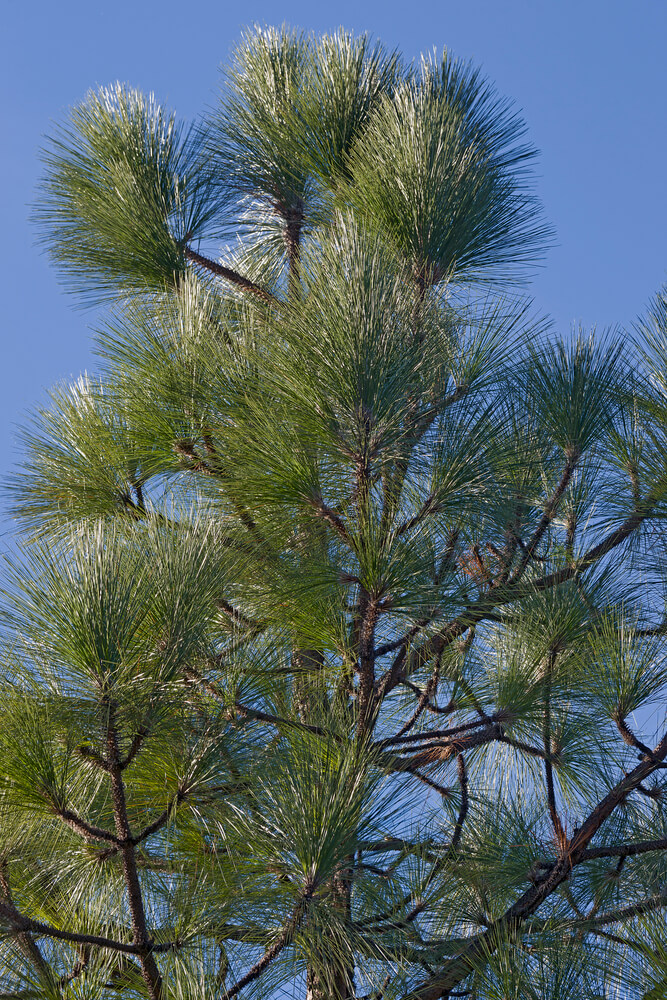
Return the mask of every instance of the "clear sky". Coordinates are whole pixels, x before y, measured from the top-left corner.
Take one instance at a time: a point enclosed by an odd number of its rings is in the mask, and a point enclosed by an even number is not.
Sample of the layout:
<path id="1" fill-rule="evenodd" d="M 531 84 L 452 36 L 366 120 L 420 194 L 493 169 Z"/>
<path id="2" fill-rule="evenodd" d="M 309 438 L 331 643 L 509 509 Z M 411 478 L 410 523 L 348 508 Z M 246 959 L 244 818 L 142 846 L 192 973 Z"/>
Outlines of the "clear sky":
<path id="1" fill-rule="evenodd" d="M 547 218 L 556 230 L 556 244 L 530 288 L 538 310 L 551 315 L 564 333 L 574 322 L 589 326 L 630 325 L 667 277 L 667 0 L 414 0 L 332 0 L 324 5 L 303 0 L 245 0 L 241 5 L 203 0 L 188 5 L 174 0 L 33 0 L 32 4 L 4 0 L 0 49 L 2 136 L 2 218 L 3 342 L 0 402 L 0 467 L 6 471 L 18 457 L 15 426 L 50 385 L 94 366 L 89 342 L 96 315 L 74 310 L 75 301 L 60 290 L 45 258 L 36 251 L 27 215 L 39 170 L 37 155 L 43 133 L 92 87 L 119 79 L 156 94 L 184 118 L 191 119 L 214 100 L 219 68 L 245 24 L 286 22 L 306 30 L 325 31 L 341 25 L 356 32 L 369 31 L 410 59 L 435 45 L 479 64 L 501 93 L 514 99 L 528 123 L 530 140 L 541 150 L 538 187 Z"/>

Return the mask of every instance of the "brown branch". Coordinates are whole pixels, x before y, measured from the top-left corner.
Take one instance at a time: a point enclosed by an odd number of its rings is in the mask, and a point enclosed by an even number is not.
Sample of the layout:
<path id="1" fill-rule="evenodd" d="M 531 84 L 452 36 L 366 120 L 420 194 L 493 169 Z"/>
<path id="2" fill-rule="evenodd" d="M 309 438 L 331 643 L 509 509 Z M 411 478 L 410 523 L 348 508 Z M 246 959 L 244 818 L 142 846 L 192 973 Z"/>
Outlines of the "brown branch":
<path id="1" fill-rule="evenodd" d="M 375 650 L 375 657 L 378 658 L 400 649 L 408 644 L 417 634 L 421 630 L 428 624 L 429 619 L 421 619 L 407 632 L 397 639 L 379 646 Z"/>
<path id="2" fill-rule="evenodd" d="M 287 250 L 288 266 L 288 294 L 290 301 L 294 302 L 299 298 L 300 288 L 300 248 L 301 234 L 304 218 L 304 208 L 302 200 L 298 199 L 295 205 L 287 210 L 283 208 L 281 212 L 285 221 L 285 230 L 284 237 Z"/>
<path id="3" fill-rule="evenodd" d="M 324 728 L 264 712 L 260 710 L 254 709 L 239 702 L 234 702 L 232 707 L 243 717 L 277 726 L 286 726 L 329 738 L 341 742 L 342 738 L 337 734 Z M 200 684 L 206 691 L 223 704 L 228 701 L 224 693 L 216 685 L 209 681 L 193 668 L 188 668 L 187 677 Z"/>
<path id="4" fill-rule="evenodd" d="M 189 462 L 190 471 L 201 472 L 209 476 L 216 476 L 215 472 L 201 456 L 196 452 L 193 442 L 184 439 L 174 442 L 173 447 L 174 452 Z"/>
<path id="5" fill-rule="evenodd" d="M 581 862 L 591 840 L 614 811 L 640 783 L 654 771 L 667 754 L 667 733 L 652 753 L 653 759 L 643 761 L 621 779 L 591 812 L 582 825 L 574 834 L 557 860 L 547 869 L 544 877 L 530 888 L 483 933 L 472 938 L 465 945 L 460 954 L 446 962 L 443 969 L 409 994 L 411 1000 L 438 1000 L 446 996 L 469 975 L 478 960 L 496 947 L 503 934 L 518 929 L 539 907 L 545 900 L 569 878 L 574 867 Z M 631 917 L 666 904 L 667 892 L 644 902 L 603 916 L 603 923 Z M 601 918 L 594 917 L 593 924 Z"/>
<path id="6" fill-rule="evenodd" d="M 85 971 L 89 964 L 91 953 L 91 945 L 82 945 L 79 950 L 79 958 L 70 973 L 65 975 L 60 978 L 60 987 L 63 988 L 80 976 Z"/>
<path id="7" fill-rule="evenodd" d="M 246 986 L 258 978 L 261 974 L 289 943 L 300 924 L 306 911 L 308 902 L 312 897 L 314 885 L 308 884 L 302 895 L 297 902 L 291 915 L 275 942 L 241 979 L 223 993 L 224 1000 L 231 1000 Z"/>
<path id="8" fill-rule="evenodd" d="M 603 926 L 610 923 L 615 923 L 648 913 L 667 905 L 667 889 L 666 889 L 640 902 L 616 909 L 572 924 L 574 926 L 593 929 L 594 927 Z"/>
<path id="9" fill-rule="evenodd" d="M 32 964 L 40 978 L 46 983 L 52 985 L 52 972 L 38 945 L 28 930 L 16 930 L 15 935 L 17 944 L 25 956 Z M 0 889 L 2 893 L 0 900 L 0 906 L 4 898 L 5 905 L 15 910 L 8 875 L 8 868 L 6 860 L 1 860 L 0 865 Z"/>
<path id="10" fill-rule="evenodd" d="M 25 917 L 16 908 L 0 901 L 0 916 L 9 922 L 12 927 L 21 932 L 26 932 L 72 943 L 86 944 L 121 953 L 133 955 L 140 955 L 142 951 L 140 946 L 117 941 L 103 936 L 64 931 L 48 924 Z M 175 947 L 175 942 L 152 945 L 152 951 L 159 952 L 171 950 Z"/>
<path id="11" fill-rule="evenodd" d="M 460 707 L 457 701 L 451 700 L 444 706 L 440 706 L 430 701 L 427 702 L 426 709 L 429 713 L 440 715 L 450 715 Z M 399 677 L 398 684 L 405 687 L 413 692 L 418 699 L 422 697 L 423 691 L 418 685 L 411 682 L 404 677 Z"/>
<path id="12" fill-rule="evenodd" d="M 609 534 L 572 564 L 527 584 L 506 583 L 495 586 L 479 600 L 474 602 L 460 615 L 447 624 L 413 653 L 408 673 L 412 673 L 463 635 L 468 628 L 493 616 L 497 607 L 512 603 L 537 592 L 551 589 L 577 577 L 622 543 L 643 524 L 655 503 L 650 497 L 645 503 L 644 510 L 635 512 L 627 518 L 623 524 Z M 394 676 L 387 683 L 386 694 L 400 681 L 400 676 Z"/>
<path id="13" fill-rule="evenodd" d="M 445 729 L 429 730 L 418 733 L 405 735 L 400 733 L 395 736 L 386 738 L 377 742 L 374 746 L 379 749 L 384 749 L 392 745 L 411 744 L 423 741 L 445 740 L 472 729 L 476 729 L 485 724 L 484 720 L 476 719 L 476 720 Z M 493 723 L 497 722 L 496 718 L 490 717 Z M 399 749 L 392 752 L 401 752 Z M 412 751 L 412 747 L 406 748 Z"/>
<path id="14" fill-rule="evenodd" d="M 469 807 L 468 784 L 468 779 L 463 755 L 459 754 L 457 758 L 457 774 L 461 795 L 461 800 L 460 807 L 450 845 L 452 850 L 456 850 L 459 846 L 463 830 L 463 826 L 467 816 Z"/>
<path id="15" fill-rule="evenodd" d="M 310 505 L 316 517 L 325 522 L 331 527 L 339 537 L 349 545 L 352 544 L 348 531 L 340 515 L 334 510 L 325 504 L 321 496 L 315 496 L 310 501 Z"/>
<path id="16" fill-rule="evenodd" d="M 456 564 L 455 556 L 456 548 L 460 533 L 458 529 L 453 529 L 449 534 L 448 541 L 434 576 L 434 582 L 437 586 L 441 583 L 443 575 L 448 571 L 454 569 Z"/>
<path id="17" fill-rule="evenodd" d="M 434 668 L 431 676 L 419 698 L 418 703 L 413 713 L 390 742 L 395 742 L 408 733 L 414 726 L 425 709 L 429 706 L 431 697 L 436 693 L 438 684 L 440 667 L 440 657 L 436 656 Z"/>
<path id="18" fill-rule="evenodd" d="M 379 601 L 362 589 L 359 604 L 359 662 L 358 717 L 357 736 L 361 741 L 365 738 L 373 716 L 375 685 L 375 631 L 380 612 Z"/>
<path id="19" fill-rule="evenodd" d="M 523 741 L 512 738 L 501 732 L 495 739 L 499 742 L 504 743 L 516 749 L 538 758 L 543 759 L 547 759 L 547 754 L 542 750 Z"/>
<path id="20" fill-rule="evenodd" d="M 435 494 L 432 493 L 427 496 L 420 509 L 414 516 L 401 524 L 396 531 L 396 536 L 400 537 L 404 534 L 410 531 L 430 515 L 438 513 L 441 508 L 441 504 L 439 503 Z"/>
<path id="21" fill-rule="evenodd" d="M 648 758 L 652 758 L 652 752 L 650 748 L 638 739 L 628 726 L 624 717 L 619 713 L 615 713 L 613 719 L 622 738 L 626 744 L 638 750 Z"/>
<path id="22" fill-rule="evenodd" d="M 121 770 L 125 770 L 132 762 L 141 748 L 145 739 L 148 734 L 148 729 L 144 727 L 140 727 L 133 739 L 127 754 L 121 761 L 120 764 Z"/>
<path id="23" fill-rule="evenodd" d="M 285 726 L 309 732 L 315 735 L 331 738 L 338 742 L 342 741 L 341 737 L 333 732 L 318 726 L 308 724 L 298 721 L 270 714 L 235 702 L 233 707 L 242 715 L 254 720 L 277 726 Z"/>
<path id="24" fill-rule="evenodd" d="M 555 791 L 553 768 L 551 757 L 551 681 L 556 659 L 556 653 L 553 649 L 548 652 L 544 681 L 545 685 L 543 728 L 542 732 L 544 749 L 544 763 L 547 792 L 548 809 L 551 821 L 559 848 L 563 848 L 566 842 L 566 833 L 557 809 Z"/>
<path id="25" fill-rule="evenodd" d="M 108 766 L 106 761 L 102 755 L 85 744 L 82 744 L 76 747 L 76 753 L 85 760 L 90 763 L 95 765 L 99 770 L 108 770 Z"/>
<path id="26" fill-rule="evenodd" d="M 406 856 L 412 853 L 430 851 L 434 846 L 433 841 L 429 839 L 422 842 L 414 842 L 396 837 L 389 837 L 379 841 L 360 842 L 358 846 L 360 851 L 365 854 L 381 854 L 393 852 L 399 852 Z"/>
<path id="27" fill-rule="evenodd" d="M 472 723 L 460 728 L 467 730 L 453 736 L 455 729 L 449 730 L 450 739 L 434 739 L 417 747 L 409 746 L 398 747 L 380 757 L 381 762 L 392 771 L 412 771 L 416 768 L 424 766 L 434 766 L 449 761 L 462 752 L 494 742 L 504 743 L 516 749 L 544 760 L 546 754 L 540 749 L 505 735 L 499 722 L 490 721 L 480 729 L 481 723 Z M 416 751 L 412 757 L 405 757 L 399 755 Z"/>
<path id="28" fill-rule="evenodd" d="M 279 304 L 279 300 L 272 294 L 237 272 L 206 257 L 186 246 L 183 251 L 186 259 L 202 267 L 208 271 L 226 280 L 245 291 L 249 292 L 268 304 Z"/>
<path id="29" fill-rule="evenodd" d="M 664 797 L 664 790 L 660 787 L 648 788 L 641 784 L 636 788 L 642 795 L 655 801 L 662 801 Z"/>
<path id="30" fill-rule="evenodd" d="M 173 813 L 174 809 L 190 794 L 193 789 L 179 789 L 172 797 L 167 806 L 163 811 L 153 822 L 149 824 L 141 831 L 130 838 L 130 843 L 135 846 L 147 839 L 162 828 L 167 822 Z"/>
<path id="31" fill-rule="evenodd" d="M 444 410 L 464 397 L 469 391 L 469 385 L 456 386 L 453 392 L 419 415 L 414 414 L 406 420 L 407 435 L 405 440 L 406 448 L 402 457 L 397 460 L 393 474 L 383 476 L 384 498 L 380 530 L 380 539 L 386 539 L 390 526 L 397 512 L 405 478 L 409 467 L 409 455 L 435 420 Z"/>
<path id="32" fill-rule="evenodd" d="M 258 630 L 262 627 L 260 623 L 253 620 L 241 612 L 224 599 L 221 598 L 216 601 L 217 608 L 221 611 L 232 621 L 237 625 Z"/>
<path id="33" fill-rule="evenodd" d="M 225 475 L 224 470 L 220 468 L 215 449 L 210 438 L 204 438 L 204 444 L 209 455 L 216 465 L 209 464 L 195 449 L 192 441 L 186 439 L 176 440 L 172 446 L 175 453 L 187 461 L 189 470 L 193 472 L 200 472 L 208 476 L 216 477 L 225 482 Z M 265 545 L 266 541 L 259 532 L 255 521 L 242 504 L 233 497 L 229 496 L 230 501 L 243 526 L 254 535 L 260 544 Z M 223 544 L 230 548 L 239 547 L 233 542 L 224 540 Z"/>
<path id="34" fill-rule="evenodd" d="M 582 854 L 580 859 L 582 862 L 598 858 L 611 857 L 617 857 L 622 859 L 654 851 L 667 850 L 667 838 L 657 840 L 636 842 L 627 844 L 605 846 L 587 849 Z"/>
<path id="35" fill-rule="evenodd" d="M 54 808 L 54 813 L 64 823 L 72 829 L 88 840 L 96 840 L 118 845 L 120 841 L 111 832 L 88 823 L 71 811 L 64 808 Z"/>
<path id="36" fill-rule="evenodd" d="M 451 788 L 442 785 L 433 779 L 425 775 L 415 768 L 410 768 L 406 770 L 419 781 L 439 793 L 444 798 L 451 798 Z"/>

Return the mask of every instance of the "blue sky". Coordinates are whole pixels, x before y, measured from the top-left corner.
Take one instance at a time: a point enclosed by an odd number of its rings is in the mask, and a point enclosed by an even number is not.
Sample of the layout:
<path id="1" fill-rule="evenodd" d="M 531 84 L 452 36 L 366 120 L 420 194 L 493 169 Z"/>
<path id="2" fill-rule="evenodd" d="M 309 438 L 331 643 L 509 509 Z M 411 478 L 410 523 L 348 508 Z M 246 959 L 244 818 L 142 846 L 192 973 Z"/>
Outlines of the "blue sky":
<path id="1" fill-rule="evenodd" d="M 547 218 L 556 230 L 556 244 L 530 287 L 537 310 L 551 315 L 563 333 L 574 323 L 603 328 L 618 323 L 629 326 L 667 278 L 667 64 L 663 45 L 667 36 L 667 4 L 662 0 L 449 0 L 439 1 L 347 0 L 320 5 L 291 0 L 282 3 L 250 0 L 240 5 L 203 0 L 188 6 L 174 0 L 119 0 L 103 4 L 93 0 L 35 0 L 30 4 L 6 3 L 2 12 L 1 106 L 5 154 L 0 160 L 2 187 L 3 364 L 0 397 L 0 465 L 4 474 L 17 459 L 16 426 L 49 386 L 95 365 L 89 347 L 95 314 L 74 310 L 75 301 L 60 290 L 45 258 L 35 249 L 28 213 L 39 171 L 37 155 L 43 134 L 91 87 L 118 79 L 155 93 L 187 120 L 213 102 L 222 64 L 245 24 L 286 22 L 307 30 L 324 31 L 341 25 L 356 31 L 369 31 L 411 59 L 426 49 L 445 47 L 481 66 L 502 94 L 513 98 L 527 121 L 529 138 L 540 150 L 538 187 Z"/>

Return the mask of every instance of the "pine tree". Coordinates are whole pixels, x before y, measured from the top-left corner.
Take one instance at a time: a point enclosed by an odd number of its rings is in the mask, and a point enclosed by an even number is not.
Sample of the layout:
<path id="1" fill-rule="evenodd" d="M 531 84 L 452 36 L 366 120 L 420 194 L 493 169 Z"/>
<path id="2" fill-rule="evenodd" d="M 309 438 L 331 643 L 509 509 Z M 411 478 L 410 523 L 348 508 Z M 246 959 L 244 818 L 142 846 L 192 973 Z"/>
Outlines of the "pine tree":
<path id="1" fill-rule="evenodd" d="M 208 998 L 306 996 L 313 1000 L 501 1000 L 661 999 L 667 991 L 667 876 L 664 515 L 667 511 L 667 297 L 658 296 L 634 336 L 555 335 L 516 290 L 551 240 L 533 193 L 524 123 L 475 69 L 446 55 L 407 68 L 397 54 L 343 32 L 321 38 L 266 28 L 242 38 L 215 110 L 189 130 L 152 99 L 120 85 L 89 94 L 50 144 L 36 214 L 46 246 L 71 289 L 104 311 L 99 373 L 57 388 L 26 432 L 26 459 L 12 486 L 25 540 L 6 587 L 0 730 L 0 982 L 4 998 Z"/>

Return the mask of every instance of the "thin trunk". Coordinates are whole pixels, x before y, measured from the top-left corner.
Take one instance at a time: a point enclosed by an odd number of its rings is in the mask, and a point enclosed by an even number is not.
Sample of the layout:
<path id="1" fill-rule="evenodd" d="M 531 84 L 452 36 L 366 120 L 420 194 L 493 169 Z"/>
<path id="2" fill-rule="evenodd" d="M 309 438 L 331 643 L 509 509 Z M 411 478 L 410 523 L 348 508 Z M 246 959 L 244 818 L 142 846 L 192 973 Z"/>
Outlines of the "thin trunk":
<path id="1" fill-rule="evenodd" d="M 300 201 L 285 215 L 285 242 L 287 250 L 288 266 L 288 300 L 293 303 L 299 299 L 301 290 L 300 283 L 300 250 L 301 232 L 304 218 L 303 205 Z"/>

